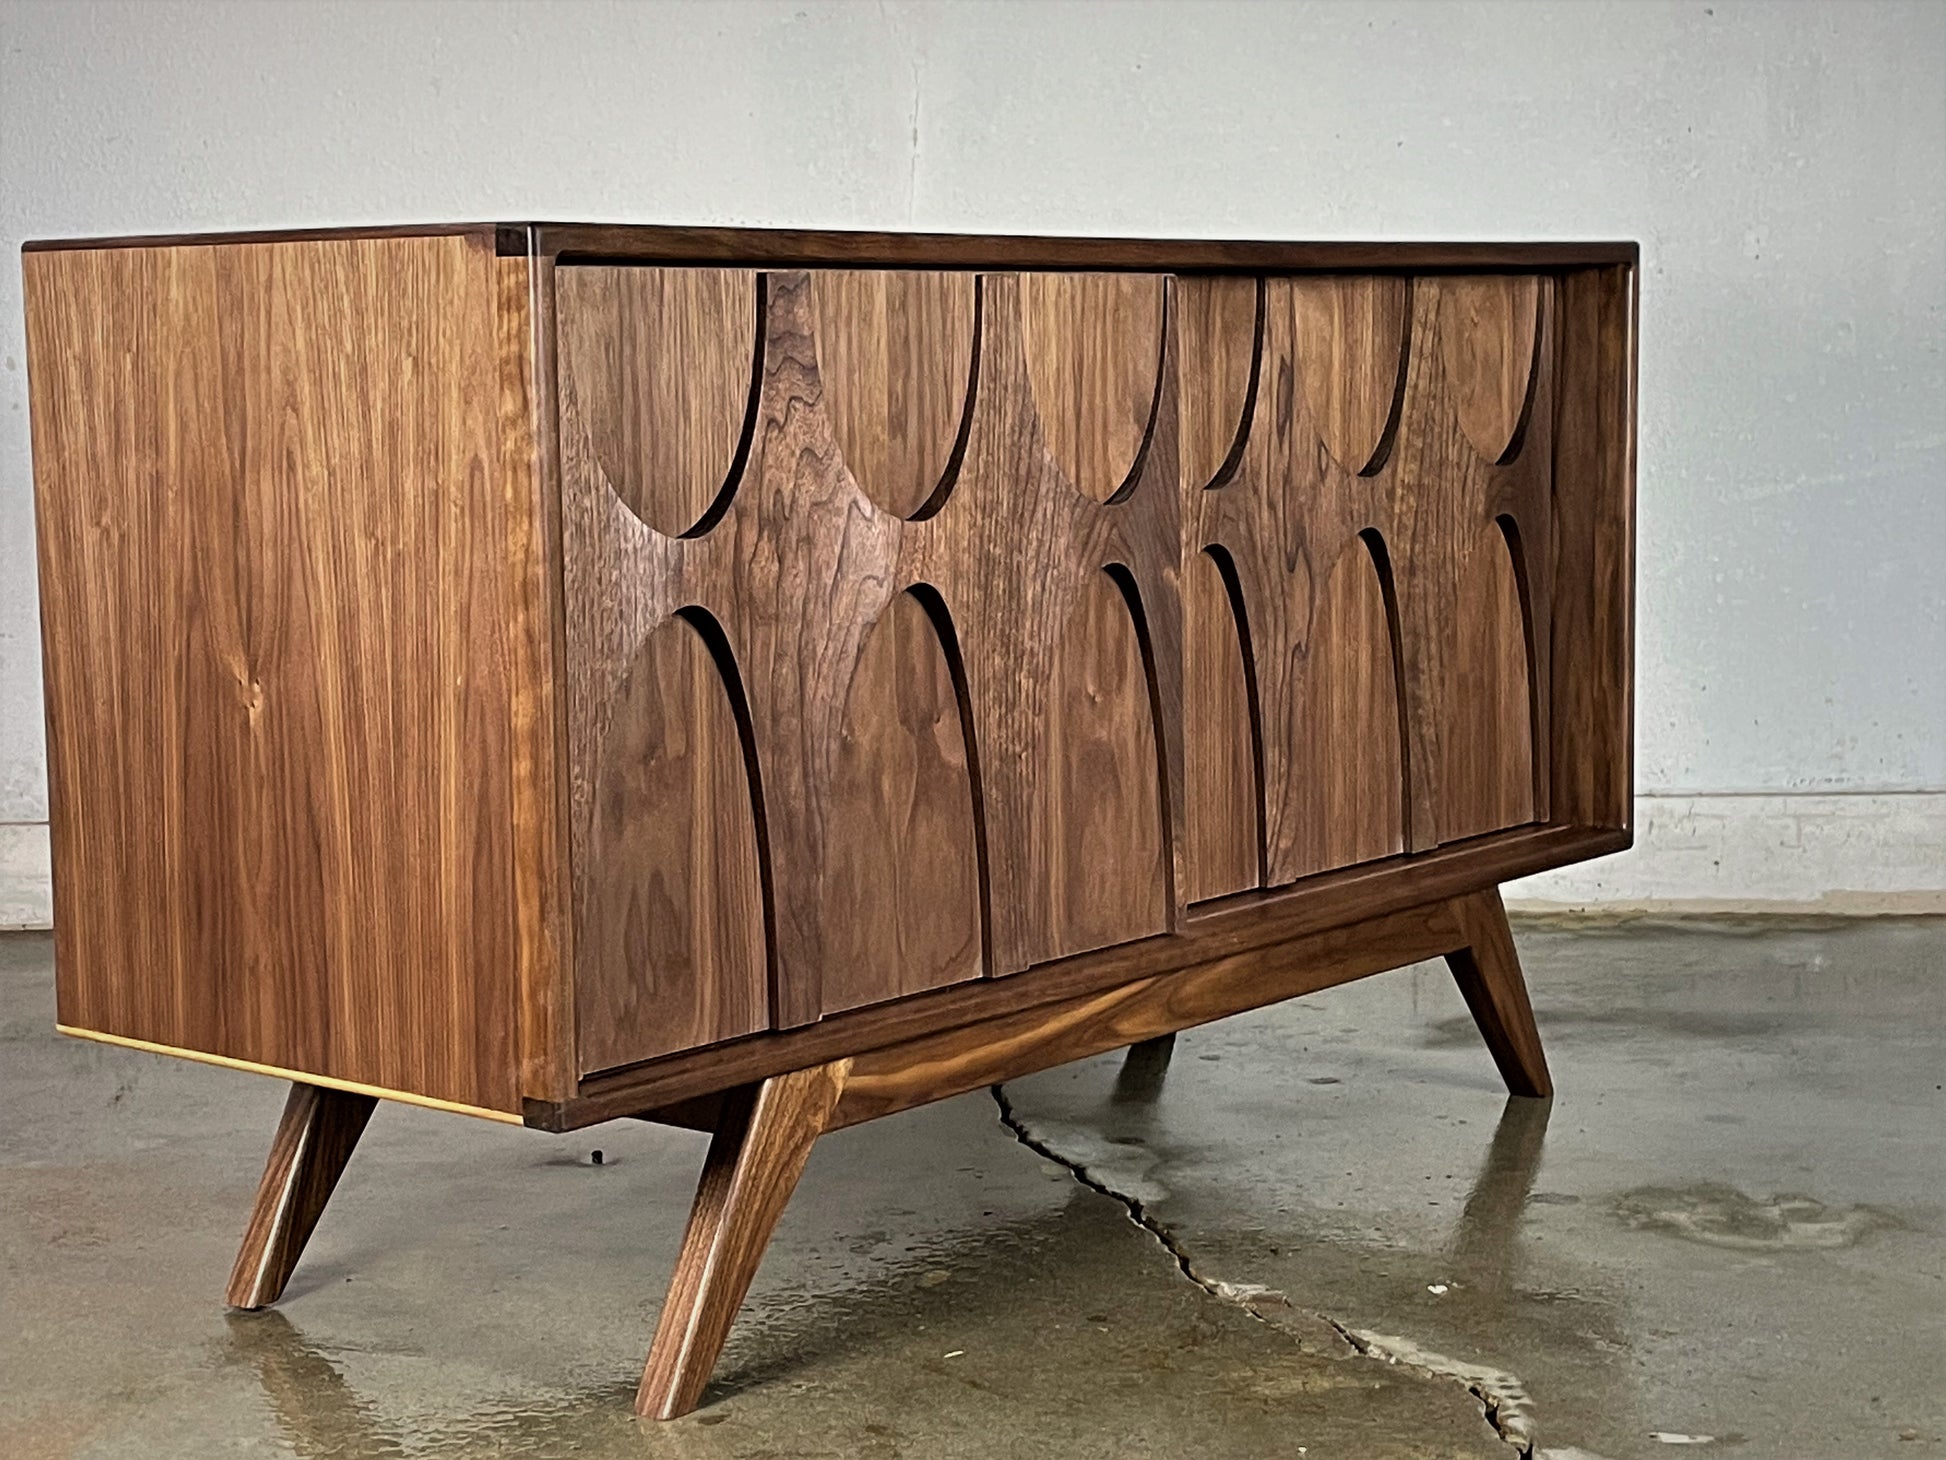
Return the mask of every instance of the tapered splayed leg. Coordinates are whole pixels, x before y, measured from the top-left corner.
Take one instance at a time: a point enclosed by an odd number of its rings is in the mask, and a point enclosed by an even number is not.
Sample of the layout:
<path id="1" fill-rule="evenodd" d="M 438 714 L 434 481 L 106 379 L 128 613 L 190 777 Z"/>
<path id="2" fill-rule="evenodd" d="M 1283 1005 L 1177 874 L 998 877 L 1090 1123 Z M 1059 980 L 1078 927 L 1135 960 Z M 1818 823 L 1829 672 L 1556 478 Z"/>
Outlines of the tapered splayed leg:
<path id="1" fill-rule="evenodd" d="M 1496 888 L 1455 899 L 1452 905 L 1467 943 L 1447 956 L 1448 964 L 1511 1094 L 1544 1098 L 1554 1092 L 1502 901 Z"/>
<path id="2" fill-rule="evenodd" d="M 677 1418 L 695 1409 L 778 1220 L 793 1191 L 816 1139 L 824 1132 L 840 1097 L 852 1061 L 843 1060 L 774 1077 L 726 1094 L 636 1400 L 636 1413 L 662 1419 Z"/>
<path id="3" fill-rule="evenodd" d="M 1113 1102 L 1119 1104 L 1141 1104 L 1152 1103 L 1159 1098 L 1174 1049 L 1176 1036 L 1169 1033 L 1138 1042 L 1129 1046 L 1115 1084 Z"/>
<path id="4" fill-rule="evenodd" d="M 294 1082 L 281 1117 L 226 1294 L 228 1304 L 251 1310 L 275 1302 L 282 1294 L 310 1236 L 377 1103 L 375 1097 Z"/>

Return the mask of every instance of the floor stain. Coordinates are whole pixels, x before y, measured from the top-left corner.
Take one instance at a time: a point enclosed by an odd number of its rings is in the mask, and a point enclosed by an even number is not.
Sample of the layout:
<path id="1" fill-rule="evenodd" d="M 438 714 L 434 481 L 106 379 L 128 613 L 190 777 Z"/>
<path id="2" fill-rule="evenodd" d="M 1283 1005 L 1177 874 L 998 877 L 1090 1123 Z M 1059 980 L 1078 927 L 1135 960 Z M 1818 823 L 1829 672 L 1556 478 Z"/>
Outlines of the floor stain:
<path id="1" fill-rule="evenodd" d="M 1851 1247 L 1870 1231 L 1897 1225 L 1889 1215 L 1866 1206 L 1830 1206 L 1810 1196 L 1782 1194 L 1760 1199 L 1721 1183 L 1703 1183 L 1681 1188 L 1643 1187 L 1625 1193 L 1616 1200 L 1616 1211 L 1633 1229 L 1662 1232 L 1709 1246 L 1746 1251 L 1820 1250 Z"/>
<path id="2" fill-rule="evenodd" d="M 849 1460 L 1164 1460 L 1302 1454 L 1305 1460 L 1510 1460 L 1516 1452 L 1481 1416 L 1488 1392 L 1504 1427 L 1530 1410 L 1533 1460 L 1649 1460 L 1683 1454 L 1902 1460 L 1946 1451 L 1941 1041 L 1946 1021 L 1946 923 L 1890 921 L 1807 931 L 1630 927 L 1597 933 L 1518 929 L 1561 1093 L 1555 1102 L 1507 1101 L 1446 968 L 1426 964 L 1185 1033 L 1171 1070 L 1165 1043 L 1045 1072 L 1007 1087 L 1016 1132 L 997 1127 L 986 1091 L 838 1133 L 819 1143 L 699 1414 L 665 1426 L 634 1420 L 630 1402 L 707 1140 L 634 1121 L 560 1139 L 391 1106 L 373 1124 L 278 1313 L 226 1320 L 219 1291 L 283 1092 L 233 1073 L 54 1037 L 50 941 L 0 937 L 0 1314 L 0 1456 L 33 1460 L 136 1460 L 274 1453 L 335 1460 L 845 1457 Z"/>

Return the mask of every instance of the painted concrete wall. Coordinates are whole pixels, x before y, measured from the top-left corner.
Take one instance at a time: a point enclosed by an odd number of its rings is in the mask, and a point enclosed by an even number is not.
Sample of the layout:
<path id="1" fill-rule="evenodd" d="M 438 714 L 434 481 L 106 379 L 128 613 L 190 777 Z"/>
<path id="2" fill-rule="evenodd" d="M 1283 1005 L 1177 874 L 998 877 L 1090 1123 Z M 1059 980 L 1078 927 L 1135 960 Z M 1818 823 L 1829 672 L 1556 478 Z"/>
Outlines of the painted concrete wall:
<path id="1" fill-rule="evenodd" d="M 1644 245 L 1639 648 L 1643 844 L 1627 858 L 1539 883 L 1527 895 L 1585 900 L 1941 895 L 1946 885 L 1946 29 L 1941 4 L 1526 3 L 1142 5 L 279 3 L 0 3 L 0 244 L 45 235 L 496 217 L 1287 237 L 1638 237 Z M 0 925 L 44 917 L 44 795 L 18 272 L 0 267 Z"/>

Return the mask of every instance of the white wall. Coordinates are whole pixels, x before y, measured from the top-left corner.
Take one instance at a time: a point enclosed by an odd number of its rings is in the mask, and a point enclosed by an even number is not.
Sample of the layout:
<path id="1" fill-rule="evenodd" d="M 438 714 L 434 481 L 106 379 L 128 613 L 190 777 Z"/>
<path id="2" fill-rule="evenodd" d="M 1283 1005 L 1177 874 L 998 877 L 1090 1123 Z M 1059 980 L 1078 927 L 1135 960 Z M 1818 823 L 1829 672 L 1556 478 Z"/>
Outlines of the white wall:
<path id="1" fill-rule="evenodd" d="M 1946 862 L 1946 5 L 1709 3 L 1152 5 L 269 3 L 0 3 L 0 244 L 46 235 L 532 216 L 654 221 L 1281 237 L 1637 237 L 1643 242 L 1639 678 L 1643 844 L 1628 858 L 1542 883 L 1530 895 L 1609 900 L 1943 896 Z M 44 795 L 18 274 L 9 262 L 0 277 L 0 922 L 44 917 Z"/>

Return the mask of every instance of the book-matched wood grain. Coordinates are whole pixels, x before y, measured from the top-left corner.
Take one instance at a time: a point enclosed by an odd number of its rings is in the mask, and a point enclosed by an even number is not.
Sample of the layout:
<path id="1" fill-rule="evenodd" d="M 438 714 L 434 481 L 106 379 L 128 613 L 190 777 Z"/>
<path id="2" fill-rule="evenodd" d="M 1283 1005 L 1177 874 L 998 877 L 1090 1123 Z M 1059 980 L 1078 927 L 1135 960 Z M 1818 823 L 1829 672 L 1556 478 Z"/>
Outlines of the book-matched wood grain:
<path id="1" fill-rule="evenodd" d="M 772 1012 L 783 1027 L 961 973 L 958 953 L 930 968 L 895 970 L 882 959 L 826 994 L 825 972 L 893 924 L 907 948 L 960 949 L 967 926 L 983 928 L 982 967 L 999 972 L 1160 930 L 1174 912 L 1180 792 L 1180 613 L 1174 594 L 1179 545 L 1173 372 L 1160 370 L 1159 334 L 1132 331 L 1149 399 L 1139 432 L 1121 432 L 1133 396 L 1127 369 L 1097 356 L 1129 334 L 1086 297 L 1047 314 L 1084 325 L 1079 341 L 1040 342 L 1092 395 L 1041 398 L 1030 380 L 1022 280 L 996 275 L 982 281 L 977 379 L 946 489 L 916 521 L 880 506 L 852 473 L 836 430 L 824 373 L 858 363 L 860 351 L 823 349 L 818 331 L 857 331 L 841 312 L 878 303 L 854 288 L 818 288 L 810 274 L 771 274 L 761 283 L 766 304 L 759 385 L 744 461 L 707 529 L 683 539 L 657 531 L 624 503 L 594 446 L 618 397 L 602 373 L 615 353 L 604 345 L 561 353 L 560 404 L 572 819 L 584 852 L 600 807 L 591 767 L 624 711 L 617 697 L 636 646 L 674 613 L 691 608 L 718 623 L 747 708 L 743 748 L 764 814 L 759 844 L 772 894 Z M 865 658 L 866 636 L 904 592 L 923 594 L 950 677 L 965 749 L 917 755 L 904 731 L 873 741 L 873 752 L 913 768 L 912 806 L 943 809 L 971 797 L 985 888 L 958 878 L 921 888 L 918 864 L 899 849 L 929 832 L 899 824 L 872 794 L 855 684 L 882 672 Z M 569 287 L 557 296 L 564 334 L 589 340 L 651 290 Z M 1108 505 L 1063 475 L 1047 442 L 1054 418 L 1075 409 L 1064 438 L 1123 486 Z M 906 685 L 920 661 L 905 656 L 898 678 L 912 720 L 950 732 L 934 660 L 928 687 Z M 838 858 L 893 867 L 899 879 L 875 889 L 837 872 Z M 577 854 L 578 878 L 611 876 Z M 867 430 L 869 413 L 851 411 L 851 432 Z"/>
<path id="2" fill-rule="evenodd" d="M 512 641 L 528 633 L 509 565 L 510 516 L 532 501 L 502 482 L 500 277 L 490 235 L 32 253 L 24 257 L 56 888 L 57 996 L 63 1025 L 500 1111 L 519 1110 L 515 976 L 524 963 L 514 916 Z"/>
<path id="3" fill-rule="evenodd" d="M 1403 849 L 1412 851 L 1546 818 L 1546 665 L 1552 583 L 1551 280 L 1511 275 L 1274 278 L 1266 281 L 1254 402 L 1233 469 L 1218 486 L 1190 497 L 1187 551 L 1218 548 L 1232 565 L 1249 630 L 1254 720 L 1262 747 L 1264 878 L 1269 887 Z M 1226 326 L 1241 349 L 1242 323 Z"/>
<path id="4" fill-rule="evenodd" d="M 728 685 L 696 624 L 676 616 L 648 635 L 614 698 L 591 778 L 592 809 L 577 886 L 576 963 L 577 1048 L 583 1073 L 749 1034 L 770 1024 L 764 905 L 757 833 L 757 814 Z"/>
<path id="5" fill-rule="evenodd" d="M 1166 929 L 1183 905 L 1546 819 L 1553 565 L 1554 280 L 1523 275 L 1317 276 L 1181 280 L 1173 306 L 1153 276 L 1085 274 L 968 279 L 916 273 L 885 277 L 768 274 L 738 293 L 767 300 L 747 452 L 702 533 L 682 542 L 617 516 L 590 415 L 625 408 L 605 379 L 618 349 L 595 343 L 562 355 L 566 544 L 576 763 L 607 722 L 627 645 L 686 603 L 715 615 L 750 702 L 744 752 L 766 812 L 759 850 L 772 884 L 772 1009 L 782 1026 L 960 978 L 964 929 L 982 927 L 981 967 L 1000 974 Z M 894 880 L 878 893 L 833 865 L 912 865 L 865 761 L 900 753 L 862 738 L 852 705 L 866 631 L 907 588 L 928 592 L 948 653 L 965 760 L 928 762 L 936 787 L 911 786 L 914 807 L 970 801 L 983 884 L 970 896 L 961 855 L 934 910 Z M 665 299 L 667 288 L 573 285 L 559 295 L 564 334 L 595 341 L 632 299 Z M 915 371 L 909 434 L 901 435 L 892 380 Z M 726 302 L 701 334 L 731 340 L 743 320 Z M 878 928 L 920 956 L 862 956 Z M 1179 343 L 1192 343 L 1210 378 L 1191 388 Z M 1107 844 L 1135 848 L 1105 877 L 1094 870 Z M 1172 463 L 1184 527 L 1157 491 Z M 846 988 L 820 989 L 840 953 Z M 1186 645 L 1197 693 L 1180 693 Z M 720 391 L 725 435 L 735 407 Z"/>
<path id="6" fill-rule="evenodd" d="M 972 394 L 977 315 L 977 276 L 969 273 L 879 270 L 824 270 L 811 276 L 819 370 L 832 431 L 849 470 L 875 504 L 898 517 L 910 517 L 927 507 L 952 467 Z"/>
<path id="7" fill-rule="evenodd" d="M 1030 374 L 1026 298 L 1030 277 L 992 274 L 984 280 L 981 377 L 960 478 L 937 517 L 907 529 L 901 571 L 936 585 L 957 627 L 966 666 L 974 750 L 979 763 L 989 878 L 990 971 L 1001 973 L 1155 931 L 1158 881 L 1164 926 L 1180 908 L 1177 834 L 1181 825 L 1181 612 L 1178 600 L 1180 542 L 1173 356 L 1158 356 L 1147 328 L 1122 328 L 1065 345 L 1079 378 L 1100 387 L 1077 405 L 1041 396 Z M 1046 441 L 1059 414 L 1078 409 L 1085 420 L 1060 427 L 1075 442 L 1109 440 L 1107 422 L 1133 419 L 1136 374 L 1146 376 L 1152 413 L 1127 462 L 1104 446 L 1098 486 L 1121 474 L 1115 502 L 1103 504 L 1063 473 Z M 1112 886 L 1086 868 L 1087 848 L 1111 824 L 1131 840 L 1117 851 Z M 1062 882 L 1095 875 L 1091 902 L 1074 890 L 1051 897 L 1041 870 L 1060 860 Z M 1160 280 L 1124 279 L 1121 296 L 1139 323 L 1151 287 L 1160 295 Z M 1089 349 L 1127 349 L 1136 363 L 1089 362 Z M 1059 796 L 1041 784 L 1055 760 L 1063 761 Z"/>
<path id="8" fill-rule="evenodd" d="M 611 488 L 646 524 L 672 536 L 692 531 L 706 518 L 732 476 L 745 423 L 756 364 L 757 275 L 747 270 L 702 268 L 668 270 L 610 268 L 557 271 L 560 358 L 579 386 L 586 448 Z"/>
<path id="9" fill-rule="evenodd" d="M 257 1309 L 278 1301 L 376 1105 L 377 1097 L 294 1083 L 289 1091 L 227 1288 L 226 1302 L 239 1309 Z"/>
<path id="10" fill-rule="evenodd" d="M 677 1418 L 695 1409 L 777 1222 L 789 1200 L 817 1138 L 825 1131 L 846 1083 L 850 1061 L 842 1060 L 780 1075 L 726 1094 L 720 1103 L 717 1124 L 635 1403 L 637 1414 L 662 1419 Z"/>

